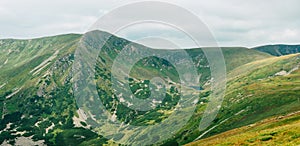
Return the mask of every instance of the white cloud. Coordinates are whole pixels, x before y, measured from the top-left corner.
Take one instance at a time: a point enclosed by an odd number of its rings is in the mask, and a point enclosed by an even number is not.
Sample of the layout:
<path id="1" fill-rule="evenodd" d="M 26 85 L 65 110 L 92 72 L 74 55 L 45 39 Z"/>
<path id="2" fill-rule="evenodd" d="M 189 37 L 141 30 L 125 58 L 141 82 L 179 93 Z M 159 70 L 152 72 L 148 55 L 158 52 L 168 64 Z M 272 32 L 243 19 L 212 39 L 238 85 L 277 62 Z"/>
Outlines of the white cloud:
<path id="1" fill-rule="evenodd" d="M 202 1 L 188 0 L 163 0 L 186 8 L 195 14 L 207 24 L 221 46 L 255 46 L 263 44 L 280 43 L 285 43 L 294 44 L 299 43 L 298 37 L 300 33 L 300 8 L 299 10 L 300 1 L 296 0 L 288 0 L 284 1 L 280 0 L 265 1 L 257 0 L 248 1 L 232 0 L 223 1 L 219 0 Z M 83 1 L 61 0 L 44 1 L 34 0 L 24 0 L 20 1 L 14 0 L 0 0 L 0 38 L 27 38 L 67 33 L 83 33 L 102 15 L 111 10 L 117 7 L 138 0 L 91 0 Z M 174 37 L 174 40 L 181 41 L 179 37 Z M 162 34 L 162 37 L 166 37 L 167 34 Z"/>

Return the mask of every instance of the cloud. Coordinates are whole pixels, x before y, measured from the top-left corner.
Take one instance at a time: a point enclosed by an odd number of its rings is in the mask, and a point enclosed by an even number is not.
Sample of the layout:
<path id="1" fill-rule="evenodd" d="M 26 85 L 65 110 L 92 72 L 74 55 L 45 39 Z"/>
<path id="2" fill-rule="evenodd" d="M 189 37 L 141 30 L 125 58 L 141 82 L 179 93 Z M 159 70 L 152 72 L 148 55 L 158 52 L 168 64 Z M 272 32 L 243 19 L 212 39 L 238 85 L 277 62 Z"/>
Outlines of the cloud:
<path id="1" fill-rule="evenodd" d="M 300 33 L 300 8 L 299 10 L 300 1 L 296 0 L 288 0 L 284 1 L 280 0 L 265 1 L 257 0 L 248 1 L 232 0 L 225 1 L 215 0 L 206 1 L 184 0 L 163 0 L 186 8 L 198 16 L 208 26 L 218 42 L 222 46 L 246 46 L 251 47 L 263 44 L 285 43 L 292 44 L 300 43 L 298 37 Z M 28 38 L 67 33 L 84 33 L 98 18 L 116 7 L 133 2 L 133 0 L 91 0 L 83 1 L 61 0 L 44 1 L 34 0 L 26 0 L 22 1 L 12 0 L 0 0 L 0 38 Z M 136 27 L 137 32 L 132 29 L 131 35 L 127 31 L 127 37 L 137 37 L 143 34 L 155 33 L 157 35 L 161 34 L 161 37 L 172 37 L 174 41 L 178 41 L 182 44 L 186 45 L 185 41 L 182 37 L 171 32 L 167 33 L 158 33 L 159 31 L 166 32 L 167 28 L 162 30 L 161 28 L 153 29 L 146 29 Z"/>

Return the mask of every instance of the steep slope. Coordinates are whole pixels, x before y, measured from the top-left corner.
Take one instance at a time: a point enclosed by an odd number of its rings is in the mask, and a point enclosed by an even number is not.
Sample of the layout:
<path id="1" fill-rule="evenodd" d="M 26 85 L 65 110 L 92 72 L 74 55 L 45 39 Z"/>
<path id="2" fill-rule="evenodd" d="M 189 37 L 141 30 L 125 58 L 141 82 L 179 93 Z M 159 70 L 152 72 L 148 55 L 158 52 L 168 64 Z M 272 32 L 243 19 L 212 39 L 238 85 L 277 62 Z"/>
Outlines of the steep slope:
<path id="1" fill-rule="evenodd" d="M 265 45 L 267 46 L 263 46 L 252 48 L 255 50 L 256 50 L 270 54 L 275 56 L 279 56 L 291 54 L 298 53 L 300 52 L 300 45 Z"/>
<path id="2" fill-rule="evenodd" d="M 67 145 L 79 144 L 84 141 L 87 142 L 91 139 L 97 139 L 99 136 L 89 130 L 74 127 L 72 118 L 76 115 L 76 105 L 72 93 L 72 86 L 71 82 L 72 74 L 72 63 L 74 59 L 74 52 L 81 35 L 73 34 L 65 35 L 50 37 L 28 40 L 1 40 L 0 53 L 1 57 L 1 61 L 5 60 L 1 67 L 0 74 L 0 82 L 1 86 L 0 91 L 0 105 L 1 123 L 0 143 L 16 144 L 21 145 L 25 144 L 34 145 L 44 143 L 48 145 Z M 98 142 L 103 139 L 99 138 Z M 77 135 L 80 137 L 73 137 Z"/>
<path id="3" fill-rule="evenodd" d="M 214 122 L 216 126 L 211 126 L 207 133 L 198 138 L 202 138 L 217 134 L 231 129 L 247 125 L 275 115 L 287 114 L 288 113 L 300 110 L 300 96 L 299 87 L 300 71 L 299 67 L 300 63 L 300 55 L 291 55 L 267 59 L 250 63 L 242 66 L 232 71 L 229 75 L 229 80 L 227 84 L 227 92 L 223 103 L 222 108 Z"/>
<path id="4" fill-rule="evenodd" d="M 55 62 L 59 59 L 64 57 L 70 54 L 76 49 L 75 44 L 79 41 L 80 35 L 70 34 L 72 35 L 64 35 L 52 37 L 48 37 L 39 39 L 27 40 L 10 40 L 12 39 L 4 40 L 0 40 L 0 63 L 1 61 L 0 70 L 0 84 L 6 84 L 0 89 L 8 91 L 12 88 L 16 88 L 18 86 L 23 86 L 31 77 L 37 78 L 41 76 L 42 72 L 48 69 Z"/>
<path id="5" fill-rule="evenodd" d="M 296 112 L 291 114 L 279 116 L 267 119 L 250 125 L 228 131 L 208 138 L 187 144 L 187 146 L 195 146 L 199 145 L 203 146 L 220 145 L 295 145 L 295 146 L 300 144 L 300 112 Z"/>
<path id="6" fill-rule="evenodd" d="M 246 48 L 240 47 L 223 47 L 222 50 L 224 55 L 227 71 L 229 72 L 234 69 L 240 66 L 251 62 L 260 60 L 272 57 L 272 56 L 266 53 Z"/>

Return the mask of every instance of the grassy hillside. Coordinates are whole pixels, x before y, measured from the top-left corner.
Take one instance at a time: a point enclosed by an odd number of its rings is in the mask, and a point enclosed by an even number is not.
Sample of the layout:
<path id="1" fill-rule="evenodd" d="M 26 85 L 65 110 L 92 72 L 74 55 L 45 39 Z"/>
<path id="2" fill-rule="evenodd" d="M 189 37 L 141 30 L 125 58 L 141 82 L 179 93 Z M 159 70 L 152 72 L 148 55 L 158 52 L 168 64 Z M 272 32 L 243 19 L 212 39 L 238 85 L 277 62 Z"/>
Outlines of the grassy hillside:
<path id="1" fill-rule="evenodd" d="M 105 139 L 103 139 L 92 131 L 77 127 L 73 123 L 73 117 L 78 116 L 75 101 L 72 92 L 72 86 L 71 82 L 72 74 L 72 65 L 74 58 L 74 52 L 81 35 L 74 34 L 64 35 L 28 40 L 0 40 L 0 60 L 2 63 L 0 67 L 0 113 L 1 117 L 0 126 L 0 143 L 4 144 L 31 145 L 36 145 L 42 143 L 49 145 L 77 145 L 83 142 L 89 142 L 92 138 L 96 142 L 105 143 Z M 77 135 L 80 137 L 73 137 Z"/>
<path id="2" fill-rule="evenodd" d="M 239 127 L 248 125 L 272 116 L 284 114 L 300 110 L 300 99 L 299 84 L 300 74 L 299 72 L 300 56 L 296 54 L 297 55 L 293 55 L 278 57 L 273 57 L 249 63 L 235 69 L 228 74 L 227 90 L 222 107 L 216 118 L 210 127 L 203 131 L 198 130 L 199 123 L 202 113 L 200 109 L 204 107 L 199 106 L 197 111 L 190 121 L 188 125 L 179 132 L 175 141 L 181 144 L 208 137 Z M 286 71 L 286 74 L 281 73 Z"/>
<path id="3" fill-rule="evenodd" d="M 222 49 L 224 55 L 227 71 L 229 72 L 234 69 L 242 65 L 246 64 L 250 62 L 256 61 L 272 57 L 272 56 L 266 53 L 246 48 L 240 47 L 226 47 Z"/>
<path id="4" fill-rule="evenodd" d="M 77 43 L 81 35 L 71 34 L 69 35 L 63 35 L 30 40 L 13 40 L 9 39 L 5 40 L 0 40 L 0 75 L 0 84 L 6 84 L 1 88 L 0 95 L 4 91 L 8 91 L 14 88 L 19 88 L 23 86 L 28 82 L 35 82 L 47 70 L 59 59 L 64 57 L 74 52 Z M 32 86 L 32 83 L 28 83 Z"/>
<path id="5" fill-rule="evenodd" d="M 298 53 L 300 52 L 300 45 L 265 45 L 267 46 L 262 46 L 254 48 L 252 49 L 256 50 L 270 54 L 275 56 L 279 56 L 291 54 Z"/>
<path id="6" fill-rule="evenodd" d="M 194 142 L 187 144 L 187 146 L 195 146 L 199 145 L 203 146 L 220 145 L 284 145 L 295 146 L 300 145 L 300 112 L 289 114 L 287 115 L 279 116 L 263 120 L 250 125 L 235 129 L 204 139 Z"/>
<path id="7" fill-rule="evenodd" d="M 14 40 L 10 39 L 0 40 L 0 131 L 0 143 L 18 144 L 18 142 L 25 140 L 34 144 L 43 143 L 50 145 L 82 145 L 107 144 L 112 142 L 89 130 L 89 126 L 84 118 L 81 110 L 77 106 L 74 99 L 72 66 L 74 62 L 74 54 L 82 35 L 70 34 L 29 40 Z M 228 80 L 226 96 L 221 111 L 211 127 L 217 126 L 206 133 L 206 137 L 255 122 L 276 115 L 299 110 L 299 70 L 296 66 L 300 63 L 298 55 L 275 57 L 265 53 L 245 48 L 222 48 L 228 73 Z M 152 125 L 166 119 L 171 113 L 178 101 L 178 74 L 173 65 L 163 59 L 155 57 L 144 58 L 136 63 L 130 73 L 129 83 L 132 91 L 138 98 L 145 99 L 149 96 L 149 81 L 151 77 L 160 76 L 168 85 L 166 97 L 157 109 L 146 112 L 136 111 L 128 108 L 119 102 L 111 90 L 111 67 L 114 60 L 122 48 L 131 42 L 124 39 L 112 36 L 104 46 L 100 52 L 95 68 L 96 72 L 95 79 L 97 86 L 97 90 L 101 100 L 105 103 L 106 109 L 117 117 L 121 121 L 128 124 L 137 125 Z M 201 76 L 199 85 L 206 89 L 201 91 L 195 113 L 185 127 L 181 130 L 172 138 L 160 144 L 185 144 L 194 140 L 204 132 L 198 130 L 200 120 L 210 97 L 210 90 L 209 85 L 204 86 L 210 79 L 210 67 L 202 49 L 186 49 Z M 138 44 L 131 44 L 135 49 L 151 49 Z M 180 58 L 178 57 L 179 62 L 185 62 Z M 180 120 L 184 117 L 177 117 L 176 120 Z M 122 78 L 119 83 L 125 82 Z M 117 136 L 122 139 L 122 134 Z"/>
<path id="8" fill-rule="evenodd" d="M 233 70 L 231 74 L 229 74 L 229 80 L 227 84 L 227 92 L 220 112 L 215 122 L 221 124 L 209 132 L 207 136 L 226 131 L 238 127 L 247 125 L 258 121 L 268 117 L 300 110 L 300 94 L 299 90 L 300 76 L 299 68 L 300 62 L 300 55 L 290 55 L 288 56 L 284 56 L 277 58 L 271 58 L 250 63 Z"/>
<path id="9" fill-rule="evenodd" d="M 229 72 L 234 69 L 242 65 L 246 64 L 250 62 L 256 61 L 272 57 L 272 55 L 266 53 L 251 49 L 242 47 L 221 47 L 221 51 L 222 50 L 225 62 L 227 71 Z M 198 55 L 203 53 L 202 49 L 196 48 L 194 49 L 188 49 L 186 50 L 190 55 L 193 58 Z M 204 48 L 207 49 L 211 49 L 209 48 Z"/>

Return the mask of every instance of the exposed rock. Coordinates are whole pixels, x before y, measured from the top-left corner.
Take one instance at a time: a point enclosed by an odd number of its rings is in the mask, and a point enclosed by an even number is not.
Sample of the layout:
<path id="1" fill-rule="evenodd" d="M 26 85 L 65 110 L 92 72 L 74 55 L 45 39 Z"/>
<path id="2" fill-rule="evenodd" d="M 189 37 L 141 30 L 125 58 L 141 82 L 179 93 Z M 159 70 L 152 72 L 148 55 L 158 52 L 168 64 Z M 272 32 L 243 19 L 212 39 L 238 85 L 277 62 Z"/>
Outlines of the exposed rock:
<path id="1" fill-rule="evenodd" d="M 284 76 L 288 74 L 288 72 L 284 70 L 281 71 L 276 73 L 275 76 Z"/>

